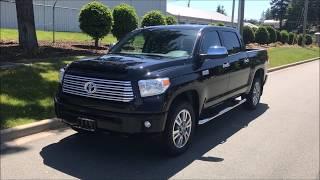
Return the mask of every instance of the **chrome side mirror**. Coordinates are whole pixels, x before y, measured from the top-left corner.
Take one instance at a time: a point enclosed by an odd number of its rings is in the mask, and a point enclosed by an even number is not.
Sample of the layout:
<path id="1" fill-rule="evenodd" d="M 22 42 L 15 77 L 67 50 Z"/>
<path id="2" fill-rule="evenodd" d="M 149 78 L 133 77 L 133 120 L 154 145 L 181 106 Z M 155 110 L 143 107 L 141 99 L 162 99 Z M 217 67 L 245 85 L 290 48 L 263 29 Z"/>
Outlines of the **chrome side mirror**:
<path id="1" fill-rule="evenodd" d="M 226 48 L 222 46 L 210 46 L 206 54 L 200 54 L 200 57 L 203 59 L 208 59 L 223 58 L 228 56 L 228 52 Z"/>

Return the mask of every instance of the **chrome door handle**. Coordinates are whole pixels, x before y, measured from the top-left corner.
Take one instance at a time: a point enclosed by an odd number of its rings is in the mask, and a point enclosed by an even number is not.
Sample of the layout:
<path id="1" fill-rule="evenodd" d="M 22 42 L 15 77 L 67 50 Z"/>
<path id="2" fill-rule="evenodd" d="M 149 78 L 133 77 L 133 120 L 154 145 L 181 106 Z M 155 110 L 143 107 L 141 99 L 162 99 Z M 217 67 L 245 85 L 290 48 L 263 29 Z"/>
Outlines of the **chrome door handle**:
<path id="1" fill-rule="evenodd" d="M 227 68 L 231 66 L 230 65 L 229 63 L 223 63 L 223 68 Z"/>
<path id="2" fill-rule="evenodd" d="M 244 58 L 244 63 L 249 63 L 249 59 L 247 57 L 245 60 Z"/>

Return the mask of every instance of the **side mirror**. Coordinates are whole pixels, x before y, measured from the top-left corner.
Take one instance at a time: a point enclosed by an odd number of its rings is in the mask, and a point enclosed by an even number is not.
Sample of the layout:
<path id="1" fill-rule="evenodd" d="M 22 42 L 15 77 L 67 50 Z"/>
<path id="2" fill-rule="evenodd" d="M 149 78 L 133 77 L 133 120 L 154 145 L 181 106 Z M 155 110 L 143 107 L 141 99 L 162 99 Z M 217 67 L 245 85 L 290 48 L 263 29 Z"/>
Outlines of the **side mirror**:
<path id="1" fill-rule="evenodd" d="M 222 46 L 213 46 L 209 47 L 209 48 L 207 52 L 207 54 L 200 54 L 201 59 L 208 59 L 223 58 L 228 56 L 228 52 L 226 48 Z"/>

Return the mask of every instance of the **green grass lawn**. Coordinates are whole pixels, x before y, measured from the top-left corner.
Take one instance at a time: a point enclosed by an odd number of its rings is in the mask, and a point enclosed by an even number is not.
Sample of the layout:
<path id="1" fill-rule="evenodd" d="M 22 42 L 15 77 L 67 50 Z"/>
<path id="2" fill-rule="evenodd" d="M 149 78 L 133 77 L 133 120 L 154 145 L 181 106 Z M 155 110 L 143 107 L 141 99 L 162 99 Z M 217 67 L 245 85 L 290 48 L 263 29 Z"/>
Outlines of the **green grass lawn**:
<path id="1" fill-rule="evenodd" d="M 87 35 L 83 33 L 75 32 L 56 32 L 55 35 L 56 41 L 63 41 L 82 42 L 93 42 L 91 38 Z M 1 40 L 12 40 L 17 41 L 18 39 L 18 33 L 17 29 L 14 29 L 0 28 L 0 34 Z M 35 33 L 37 33 L 37 39 L 40 41 L 47 41 L 52 42 L 52 31 L 41 31 L 39 30 Z M 112 34 L 108 34 L 102 41 L 102 43 L 108 44 L 113 43 L 117 41 L 115 37 L 114 38 Z"/>
<path id="2" fill-rule="evenodd" d="M 303 48 L 294 46 L 292 47 L 280 47 L 270 48 L 268 49 L 269 61 L 269 66 L 270 68 L 296 62 L 312 58 L 319 57 L 319 52 L 320 54 L 319 47 L 307 48 Z"/>
<path id="3" fill-rule="evenodd" d="M 1 128 L 6 128 L 28 123 L 48 118 L 54 117 L 53 98 L 58 85 L 58 75 L 59 69 L 68 63 L 81 57 L 68 57 L 70 58 L 51 59 L 41 60 L 33 63 L 29 66 L 21 66 L 13 69 L 1 70 L 0 73 L 1 86 L 0 97 L 0 122 Z M 268 50 L 270 59 L 269 67 L 273 67 L 285 64 L 303 60 L 319 56 L 319 48 L 279 47 L 281 48 L 272 48 Z"/>
<path id="4" fill-rule="evenodd" d="M 0 121 L 1 129 L 15 126 L 23 124 L 30 123 L 35 121 L 54 117 L 53 100 L 58 84 L 58 74 L 60 68 L 74 60 L 81 58 L 79 57 L 68 57 L 70 58 L 52 59 L 42 60 L 27 66 L 20 66 L 15 68 L 3 70 L 0 71 L 1 88 L 0 99 Z"/>

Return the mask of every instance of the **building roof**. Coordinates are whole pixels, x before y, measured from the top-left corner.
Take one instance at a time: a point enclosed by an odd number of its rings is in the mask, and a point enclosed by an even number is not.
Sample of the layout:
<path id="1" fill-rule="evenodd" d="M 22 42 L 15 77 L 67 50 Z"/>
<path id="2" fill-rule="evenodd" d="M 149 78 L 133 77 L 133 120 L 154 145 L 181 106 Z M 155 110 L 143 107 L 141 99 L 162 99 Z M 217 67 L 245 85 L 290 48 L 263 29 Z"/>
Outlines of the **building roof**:
<path id="1" fill-rule="evenodd" d="M 231 18 L 230 17 L 220 13 L 213 11 L 209 11 L 191 8 L 192 7 L 186 7 L 173 5 L 169 3 L 167 5 L 167 12 L 172 15 L 179 16 L 196 18 L 210 20 L 224 22 L 231 22 Z"/>

